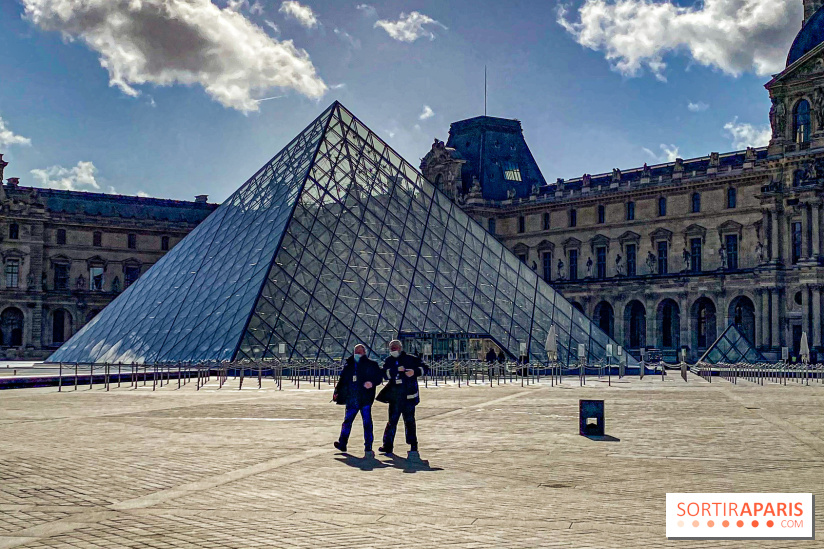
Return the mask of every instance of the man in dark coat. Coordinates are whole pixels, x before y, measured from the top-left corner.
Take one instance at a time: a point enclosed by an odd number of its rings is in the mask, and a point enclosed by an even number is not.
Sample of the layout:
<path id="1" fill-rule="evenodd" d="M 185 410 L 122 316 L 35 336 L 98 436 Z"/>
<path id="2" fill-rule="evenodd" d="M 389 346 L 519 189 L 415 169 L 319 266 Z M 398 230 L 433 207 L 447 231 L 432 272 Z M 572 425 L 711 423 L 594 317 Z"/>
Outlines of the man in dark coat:
<path id="1" fill-rule="evenodd" d="M 403 351 L 401 341 L 393 340 L 390 344 L 390 356 L 384 361 L 383 370 L 384 378 L 388 384 L 378 396 L 378 401 L 389 403 L 389 415 L 383 438 L 383 444 L 379 451 L 389 454 L 393 453 L 394 440 L 399 419 L 403 417 L 405 427 L 406 441 L 410 446 L 409 458 L 415 460 L 419 459 L 415 417 L 415 406 L 420 403 L 418 378 L 428 374 L 428 367 L 416 356 L 407 354 Z"/>
<path id="2" fill-rule="evenodd" d="M 497 355 L 495 351 L 494 347 L 490 347 L 486 355 L 486 362 L 488 363 L 492 363 L 496 362 L 497 358 Z"/>
<path id="3" fill-rule="evenodd" d="M 354 349 L 353 355 L 347 359 L 334 392 L 333 399 L 337 404 L 346 406 L 345 417 L 342 426 L 339 440 L 334 443 L 335 447 L 345 453 L 353 422 L 358 413 L 362 416 L 365 444 L 365 457 L 370 458 L 375 457 L 372 450 L 373 438 L 373 424 L 371 414 L 371 407 L 375 399 L 376 387 L 382 383 L 383 375 L 378 363 L 369 359 L 366 355 L 365 345 L 357 344 Z"/>

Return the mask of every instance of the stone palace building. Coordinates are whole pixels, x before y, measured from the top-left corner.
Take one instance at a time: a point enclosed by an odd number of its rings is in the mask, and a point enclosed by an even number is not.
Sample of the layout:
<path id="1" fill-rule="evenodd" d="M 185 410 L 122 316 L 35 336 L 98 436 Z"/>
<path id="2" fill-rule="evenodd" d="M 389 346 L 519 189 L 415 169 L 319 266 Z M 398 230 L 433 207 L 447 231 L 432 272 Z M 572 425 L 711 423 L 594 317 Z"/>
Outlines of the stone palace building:
<path id="1" fill-rule="evenodd" d="M 0 188 L 0 250 L 3 266 L 0 294 L 0 358 L 43 359 L 62 344 L 210 214 L 218 205 L 208 203 L 205 194 L 192 202 L 36 188 L 20 186 L 18 178 L 10 178 Z M 0 154 L 0 182 L 8 164 Z"/>
<path id="2" fill-rule="evenodd" d="M 420 164 L 423 173 L 603 329 L 638 357 L 640 349 L 656 348 L 672 363 L 685 351 L 688 361 L 696 361 L 729 323 L 735 325 L 768 359 L 780 358 L 782 346 L 797 354 L 802 333 L 807 332 L 811 347 L 822 352 L 822 291 L 824 284 L 822 260 L 824 177 L 824 11 L 821 0 L 805 0 L 805 20 L 789 54 L 786 68 L 765 85 L 773 102 L 769 115 L 773 135 L 768 147 L 723 153 L 657 165 L 622 169 L 547 183 L 526 144 L 520 121 L 483 116 L 452 123 L 447 143 L 437 140 Z"/>

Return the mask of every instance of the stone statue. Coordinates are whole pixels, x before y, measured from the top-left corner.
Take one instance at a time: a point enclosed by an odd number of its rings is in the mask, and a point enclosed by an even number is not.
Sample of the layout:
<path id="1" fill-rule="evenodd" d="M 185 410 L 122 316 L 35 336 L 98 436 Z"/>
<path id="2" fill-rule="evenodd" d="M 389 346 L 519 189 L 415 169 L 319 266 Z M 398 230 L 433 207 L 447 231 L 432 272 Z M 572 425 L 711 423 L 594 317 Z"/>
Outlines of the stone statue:
<path id="1" fill-rule="evenodd" d="M 41 282 L 42 288 L 45 292 L 47 289 L 47 274 L 44 272 L 43 272 L 41 278 Z"/>
<path id="2" fill-rule="evenodd" d="M 120 283 L 119 279 L 116 275 L 112 281 L 111 288 L 113 293 L 120 293 Z"/>
<path id="3" fill-rule="evenodd" d="M 564 265 L 563 261 L 559 258 L 557 265 L 558 275 L 558 280 L 562 280 L 564 279 L 563 272 Z"/>
<path id="4" fill-rule="evenodd" d="M 584 174 L 582 178 L 582 185 L 583 187 L 587 187 L 591 186 L 591 175 L 589 174 Z"/>
<path id="5" fill-rule="evenodd" d="M 537 271 L 537 264 L 533 259 L 532 266 L 533 267 L 531 267 L 533 271 Z"/>
<path id="6" fill-rule="evenodd" d="M 764 263 L 764 246 L 760 240 L 759 240 L 756 245 L 755 251 L 758 263 L 758 265 L 760 265 Z"/>
<path id="7" fill-rule="evenodd" d="M 656 256 L 650 251 L 648 251 L 648 255 L 646 261 L 647 266 L 649 274 L 653 275 L 656 274 L 655 268 L 656 264 Z"/>
<path id="8" fill-rule="evenodd" d="M 723 245 L 719 249 L 719 253 L 721 264 L 721 269 L 726 271 L 727 267 L 727 258 L 726 251 Z"/>
<path id="9" fill-rule="evenodd" d="M 813 109 L 816 125 L 816 133 L 821 133 L 824 129 L 824 90 L 820 87 L 815 89 L 813 96 Z"/>
<path id="10" fill-rule="evenodd" d="M 619 253 L 616 257 L 615 263 L 616 273 L 619 276 L 623 276 L 624 274 L 623 268 L 622 257 Z"/>
<path id="11" fill-rule="evenodd" d="M 76 289 L 78 290 L 82 290 L 86 289 L 86 283 L 85 279 L 81 273 L 76 279 Z"/>
<path id="12" fill-rule="evenodd" d="M 478 195 L 481 194 L 482 190 L 479 180 L 477 176 L 478 175 L 473 175 L 472 180 L 472 184 L 470 190 L 470 194 L 474 195 Z"/>
<path id="13" fill-rule="evenodd" d="M 614 168 L 612 172 L 612 182 L 620 182 L 622 177 L 622 174 L 620 169 L 616 168 Z"/>
<path id="14" fill-rule="evenodd" d="M 537 184 L 533 184 L 531 188 L 530 193 L 533 196 L 537 196 L 539 193 L 539 185 Z"/>
<path id="15" fill-rule="evenodd" d="M 691 265 L 691 253 L 685 248 L 684 248 L 682 253 L 683 261 L 683 271 L 687 273 L 690 269 Z"/>
<path id="16" fill-rule="evenodd" d="M 786 124 L 786 108 L 782 102 L 778 102 L 776 109 L 776 116 L 778 131 L 777 137 L 781 137 L 785 134 Z"/>
<path id="17" fill-rule="evenodd" d="M 717 152 L 711 152 L 710 157 L 710 167 L 719 167 L 720 165 L 720 154 Z"/>
<path id="18" fill-rule="evenodd" d="M 647 163 L 644 163 L 643 167 L 642 168 L 642 177 L 645 178 L 649 178 L 651 173 L 651 171 Z"/>
<path id="19" fill-rule="evenodd" d="M 586 273 L 587 278 L 591 278 L 592 274 L 592 270 L 593 262 L 591 257 L 589 257 L 586 263 Z"/>
<path id="20" fill-rule="evenodd" d="M 511 200 L 515 198 L 516 196 L 516 190 L 513 188 L 511 188 L 507 190 L 507 198 Z"/>
<path id="21" fill-rule="evenodd" d="M 30 268 L 29 270 L 26 279 L 26 281 L 27 289 L 32 290 L 34 289 L 35 277 Z"/>

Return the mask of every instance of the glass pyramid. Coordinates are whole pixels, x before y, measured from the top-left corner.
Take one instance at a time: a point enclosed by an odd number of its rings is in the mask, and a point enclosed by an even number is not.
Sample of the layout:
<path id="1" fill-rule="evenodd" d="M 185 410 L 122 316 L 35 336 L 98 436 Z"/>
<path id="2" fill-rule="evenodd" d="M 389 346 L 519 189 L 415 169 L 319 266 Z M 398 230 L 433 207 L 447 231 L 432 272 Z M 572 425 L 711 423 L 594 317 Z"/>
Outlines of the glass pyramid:
<path id="1" fill-rule="evenodd" d="M 710 364 L 724 364 L 747 363 L 751 364 L 764 363 L 769 362 L 760 352 L 756 350 L 737 328 L 731 324 L 704 354 L 699 361 Z"/>
<path id="2" fill-rule="evenodd" d="M 577 362 L 578 344 L 584 344 L 589 362 L 606 360 L 606 346 L 613 341 L 437 189 L 337 101 L 173 249 L 49 358 L 49 362 L 122 362 L 157 363 L 278 358 L 338 360 L 360 341 L 375 354 L 384 354 L 389 341 L 402 333 L 481 334 L 493 339 L 516 357 L 523 342 L 532 360 L 546 359 L 543 347 L 549 326 L 556 324 L 559 362 Z"/>

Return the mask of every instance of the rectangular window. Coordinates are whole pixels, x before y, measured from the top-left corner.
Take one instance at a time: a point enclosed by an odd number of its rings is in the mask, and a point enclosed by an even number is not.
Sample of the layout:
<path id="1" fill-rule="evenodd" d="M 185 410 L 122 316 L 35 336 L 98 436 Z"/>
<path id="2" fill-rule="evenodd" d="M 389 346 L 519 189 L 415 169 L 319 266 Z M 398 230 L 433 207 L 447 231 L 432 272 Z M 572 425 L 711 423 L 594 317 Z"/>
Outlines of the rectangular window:
<path id="1" fill-rule="evenodd" d="M 506 180 L 522 182 L 521 174 L 518 165 L 512 162 L 504 162 L 503 164 L 504 176 Z"/>
<path id="2" fill-rule="evenodd" d="M 128 234 L 128 248 L 131 249 L 136 249 L 137 245 L 136 244 L 136 234 Z"/>
<path id="3" fill-rule="evenodd" d="M 596 275 L 598 279 L 602 279 L 606 278 L 607 259 L 606 256 L 606 247 L 602 246 L 596 247 Z"/>
<path id="4" fill-rule="evenodd" d="M 103 291 L 104 281 L 103 266 L 96 266 L 94 267 L 90 267 L 89 272 L 89 289 L 93 291 Z"/>
<path id="5" fill-rule="evenodd" d="M 69 290 L 69 265 L 65 264 L 55 264 L 54 267 L 54 286 L 55 290 Z"/>
<path id="6" fill-rule="evenodd" d="M 102 247 L 102 233 L 100 232 L 94 232 L 93 235 L 93 246 L 98 247 Z"/>
<path id="7" fill-rule="evenodd" d="M 667 212 L 667 202 L 665 197 L 660 197 L 658 200 L 658 215 L 664 217 L 662 216 L 666 216 Z"/>
<path id="8" fill-rule="evenodd" d="M 727 208 L 736 208 L 737 202 L 737 193 L 735 188 L 728 188 L 727 193 Z"/>
<path id="9" fill-rule="evenodd" d="M 495 218 L 489 218 L 488 221 L 488 232 L 493 235 L 496 234 L 496 222 Z"/>
<path id="10" fill-rule="evenodd" d="M 139 266 L 129 265 L 124 267 L 124 275 L 125 287 L 128 287 L 138 279 L 140 275 L 140 270 Z"/>
<path id="11" fill-rule="evenodd" d="M 56 241 L 58 245 L 65 245 L 66 243 L 66 230 L 64 229 L 58 229 L 56 233 Z"/>
<path id="12" fill-rule="evenodd" d="M 791 254 L 792 264 L 798 263 L 802 253 L 802 224 L 799 222 L 794 222 L 791 226 L 792 232 L 792 247 Z"/>
<path id="13" fill-rule="evenodd" d="M 569 212 L 569 226 L 572 227 L 576 227 L 577 225 L 577 210 L 573 209 L 572 208 Z"/>
<path id="14" fill-rule="evenodd" d="M 525 231 L 525 216 L 519 216 L 518 219 L 518 233 L 524 233 Z"/>
<path id="15" fill-rule="evenodd" d="M 725 243 L 727 259 L 727 268 L 731 270 L 738 270 L 738 239 L 737 235 L 725 235 Z"/>
<path id="16" fill-rule="evenodd" d="M 569 250 L 569 279 L 572 281 L 576 281 L 578 278 L 578 250 L 574 249 Z"/>
<path id="17" fill-rule="evenodd" d="M 597 209 L 597 211 L 598 223 L 601 224 L 605 223 L 605 206 L 601 205 L 599 205 Z"/>
<path id="18" fill-rule="evenodd" d="M 551 282 L 552 264 L 552 254 L 548 252 L 543 254 L 543 277 L 546 282 Z"/>
<path id="19" fill-rule="evenodd" d="M 549 230 L 550 228 L 550 214 L 548 213 L 544 213 L 542 217 L 543 223 L 543 230 Z"/>
<path id="20" fill-rule="evenodd" d="M 663 275 L 668 274 L 668 243 L 665 241 L 660 241 L 657 243 L 658 259 L 658 274 Z"/>
<path id="21" fill-rule="evenodd" d="M 161 250 L 164 251 L 168 251 L 169 249 L 169 237 L 164 235 L 161 239 Z"/>
<path id="22" fill-rule="evenodd" d="M 633 202 L 628 202 L 626 205 L 626 216 L 627 220 L 631 220 L 630 221 L 635 219 L 635 203 Z"/>
<path id="23" fill-rule="evenodd" d="M 19 238 L 19 225 L 16 223 L 11 223 L 9 226 L 9 239 L 14 240 L 18 240 Z"/>
<path id="24" fill-rule="evenodd" d="M 698 193 L 694 193 L 692 196 L 692 212 L 695 213 L 699 213 L 701 210 L 701 195 Z"/>
<path id="25" fill-rule="evenodd" d="M 702 242 L 701 238 L 692 238 L 690 241 L 690 268 L 692 272 L 697 273 L 702 271 Z"/>
<path id="26" fill-rule="evenodd" d="M 625 248 L 626 252 L 627 276 L 636 276 L 637 271 L 636 264 L 637 257 L 636 248 L 636 244 L 627 244 Z"/>
<path id="27" fill-rule="evenodd" d="M 15 259 L 10 259 L 6 261 L 5 272 L 6 288 L 17 288 L 19 281 L 19 260 Z"/>
<path id="28" fill-rule="evenodd" d="M 526 263 L 527 261 L 527 254 L 518 254 L 518 258 L 522 263 Z"/>

